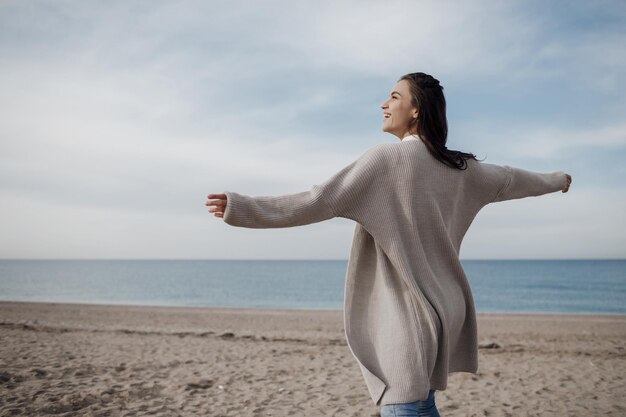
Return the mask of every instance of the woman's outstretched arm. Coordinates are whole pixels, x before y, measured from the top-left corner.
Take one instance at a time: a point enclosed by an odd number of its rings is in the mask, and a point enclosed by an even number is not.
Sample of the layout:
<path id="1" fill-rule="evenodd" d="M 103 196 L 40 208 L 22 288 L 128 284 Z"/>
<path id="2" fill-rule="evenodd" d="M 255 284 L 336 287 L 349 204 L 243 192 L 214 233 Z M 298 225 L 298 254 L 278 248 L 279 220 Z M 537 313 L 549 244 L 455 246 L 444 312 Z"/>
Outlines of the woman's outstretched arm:
<path id="1" fill-rule="evenodd" d="M 352 214 L 350 209 L 356 201 L 363 197 L 363 191 L 377 178 L 377 171 L 381 161 L 379 147 L 371 148 L 350 164 L 346 166 L 323 183 L 314 185 L 307 191 L 278 196 L 249 196 L 230 191 L 226 191 L 220 194 L 209 194 L 205 205 L 215 207 L 208 210 L 224 220 L 227 224 L 238 227 L 257 228 L 279 228 L 299 226 L 318 222 L 330 219 L 334 217 L 344 217 L 351 218 Z"/>
<path id="2" fill-rule="evenodd" d="M 566 192 L 568 191 L 572 180 L 570 175 L 560 171 L 545 173 L 536 172 L 506 165 L 500 166 L 501 165 L 483 163 L 482 166 L 486 181 L 495 192 L 491 197 L 489 202 L 496 202 L 541 195 L 558 191 Z"/>
<path id="3" fill-rule="evenodd" d="M 226 223 L 234 226 L 252 228 L 274 228 L 291 227 L 314 223 L 333 218 L 335 215 L 321 198 L 321 189 L 317 184 L 308 191 L 279 196 L 249 196 L 229 191 L 219 194 L 209 194 L 209 199 L 216 199 L 220 201 L 207 201 L 206 205 L 215 205 L 215 209 L 209 209 L 209 212 L 214 212 L 217 217 L 223 218 Z"/>

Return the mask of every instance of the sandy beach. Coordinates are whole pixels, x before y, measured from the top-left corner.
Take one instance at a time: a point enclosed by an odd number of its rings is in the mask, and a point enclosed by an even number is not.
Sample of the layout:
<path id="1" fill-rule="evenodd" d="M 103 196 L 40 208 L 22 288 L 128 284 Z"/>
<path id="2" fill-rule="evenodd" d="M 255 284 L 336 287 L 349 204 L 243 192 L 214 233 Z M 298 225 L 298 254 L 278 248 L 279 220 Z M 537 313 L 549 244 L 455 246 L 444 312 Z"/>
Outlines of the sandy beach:
<path id="1" fill-rule="evenodd" d="M 379 407 L 372 403 L 357 365 L 345 341 L 341 311 L 153 307 L 40 303 L 0 302 L 0 415 L 115 416 L 379 416 Z M 441 416 L 626 416 L 626 316 L 577 315 L 479 314 L 479 374 L 451 373 L 447 389 L 436 393 L 436 400 Z"/>

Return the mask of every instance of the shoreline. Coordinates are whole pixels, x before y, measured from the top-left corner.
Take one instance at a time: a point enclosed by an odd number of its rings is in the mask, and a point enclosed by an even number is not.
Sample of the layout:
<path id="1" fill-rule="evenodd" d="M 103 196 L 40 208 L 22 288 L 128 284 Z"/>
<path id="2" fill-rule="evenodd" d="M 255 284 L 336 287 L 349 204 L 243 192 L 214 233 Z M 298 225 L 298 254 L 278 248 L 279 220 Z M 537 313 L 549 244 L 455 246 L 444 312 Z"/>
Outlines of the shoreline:
<path id="1" fill-rule="evenodd" d="M 343 310 L 305 310 L 221 307 L 192 307 L 0 301 L 0 414 L 25 413 L 32 416 L 54 414 L 112 416 L 174 415 L 247 416 L 377 416 L 379 408 L 372 403 L 358 367 L 344 339 Z M 561 416 L 594 415 L 620 416 L 626 414 L 626 401 L 622 395 L 626 387 L 626 315 L 578 314 L 478 313 L 479 372 L 449 374 L 447 390 L 436 392 L 436 404 L 442 416 Z"/>
<path id="2" fill-rule="evenodd" d="M 319 312 L 343 312 L 342 308 L 335 309 L 329 308 L 292 308 L 270 307 L 255 307 L 221 306 L 178 305 L 142 304 L 106 303 L 77 302 L 57 301 L 31 301 L 9 300 L 0 300 L 0 304 L 15 304 L 58 305 L 79 306 L 87 308 L 92 306 L 110 308 L 132 308 L 173 309 L 195 309 L 218 310 L 230 311 L 243 310 L 256 311 L 261 313 L 266 312 L 308 312 L 312 313 Z M 490 311 L 486 312 L 476 312 L 477 316 L 496 316 L 503 315 L 526 316 L 567 316 L 590 317 L 622 317 L 626 318 L 626 313 L 598 312 L 559 312 L 541 311 L 533 312 L 499 311 Z"/>

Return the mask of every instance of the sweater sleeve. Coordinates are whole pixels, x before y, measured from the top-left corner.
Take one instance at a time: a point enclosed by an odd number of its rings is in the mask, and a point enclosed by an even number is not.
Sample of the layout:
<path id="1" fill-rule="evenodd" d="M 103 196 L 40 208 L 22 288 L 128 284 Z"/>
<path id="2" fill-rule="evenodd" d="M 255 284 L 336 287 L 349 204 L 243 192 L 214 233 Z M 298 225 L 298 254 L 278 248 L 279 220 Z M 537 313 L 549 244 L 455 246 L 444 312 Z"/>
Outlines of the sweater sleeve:
<path id="1" fill-rule="evenodd" d="M 558 171 L 547 173 L 542 173 L 530 171 L 506 165 L 501 166 L 493 164 L 487 164 L 490 172 L 498 178 L 495 182 L 498 186 L 497 191 L 490 202 L 497 202 L 514 199 L 518 199 L 533 196 L 537 196 L 562 190 L 566 187 L 567 179 L 566 175 L 563 171 Z"/>
<path id="2" fill-rule="evenodd" d="M 375 162 L 376 146 L 367 151 L 357 159 L 320 184 L 315 184 L 307 191 L 279 196 L 249 196 L 226 190 L 227 202 L 223 218 L 224 222 L 233 226 L 251 228 L 279 228 L 299 226 L 323 221 L 336 217 L 347 217 L 348 209 L 358 195 L 370 182 L 371 177 L 375 175 L 372 166 Z"/>
<path id="3" fill-rule="evenodd" d="M 226 190 L 227 202 L 223 218 L 224 222 L 233 226 L 251 228 L 281 228 L 299 226 L 314 223 L 333 218 L 334 214 L 325 204 L 321 198 L 321 190 L 318 185 L 314 185 L 307 191 L 279 196 L 249 196 Z"/>

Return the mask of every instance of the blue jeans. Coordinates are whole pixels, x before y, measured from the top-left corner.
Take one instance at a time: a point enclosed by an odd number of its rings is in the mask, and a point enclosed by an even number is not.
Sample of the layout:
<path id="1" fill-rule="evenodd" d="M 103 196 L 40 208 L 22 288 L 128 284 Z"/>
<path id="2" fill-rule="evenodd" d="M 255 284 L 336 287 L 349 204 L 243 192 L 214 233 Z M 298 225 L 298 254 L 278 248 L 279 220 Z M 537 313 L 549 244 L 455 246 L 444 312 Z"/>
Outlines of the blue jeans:
<path id="1" fill-rule="evenodd" d="M 435 405 L 435 390 L 430 390 L 427 400 L 419 400 L 409 403 L 387 404 L 383 405 L 380 410 L 381 417 L 441 417 Z"/>

